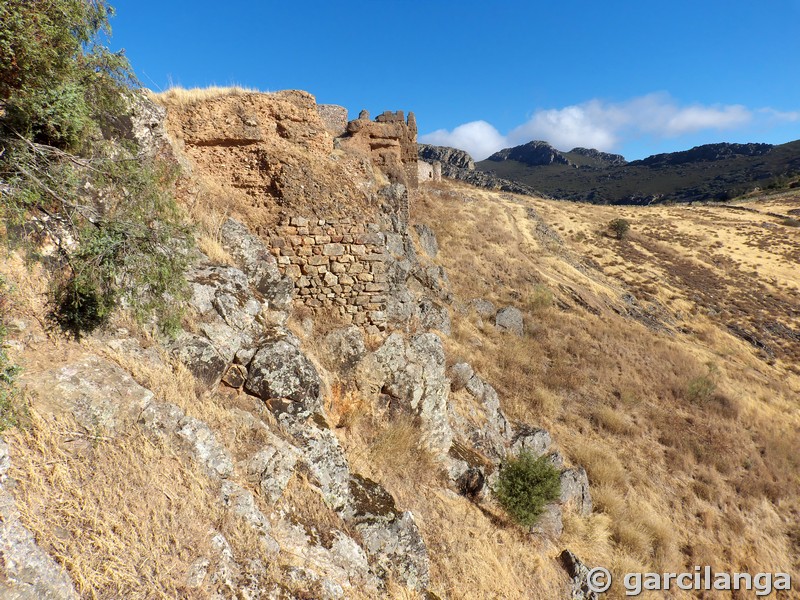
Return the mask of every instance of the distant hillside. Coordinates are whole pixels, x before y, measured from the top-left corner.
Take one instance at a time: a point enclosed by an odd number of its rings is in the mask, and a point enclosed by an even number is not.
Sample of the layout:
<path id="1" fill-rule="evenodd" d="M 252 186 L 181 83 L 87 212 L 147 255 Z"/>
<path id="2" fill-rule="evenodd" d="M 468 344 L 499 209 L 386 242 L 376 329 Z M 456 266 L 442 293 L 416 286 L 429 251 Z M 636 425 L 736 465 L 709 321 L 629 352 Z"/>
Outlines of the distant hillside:
<path id="1" fill-rule="evenodd" d="M 483 161 L 476 163 L 476 170 L 528 186 L 554 198 L 616 204 L 647 204 L 663 201 L 725 200 L 752 190 L 783 185 L 792 177 L 800 175 L 800 141 L 775 146 L 768 144 L 736 144 L 722 143 L 699 146 L 687 151 L 655 155 L 642 160 L 627 162 L 622 156 L 583 148 L 562 152 L 542 141 L 533 141 L 523 145 L 499 151 Z"/>

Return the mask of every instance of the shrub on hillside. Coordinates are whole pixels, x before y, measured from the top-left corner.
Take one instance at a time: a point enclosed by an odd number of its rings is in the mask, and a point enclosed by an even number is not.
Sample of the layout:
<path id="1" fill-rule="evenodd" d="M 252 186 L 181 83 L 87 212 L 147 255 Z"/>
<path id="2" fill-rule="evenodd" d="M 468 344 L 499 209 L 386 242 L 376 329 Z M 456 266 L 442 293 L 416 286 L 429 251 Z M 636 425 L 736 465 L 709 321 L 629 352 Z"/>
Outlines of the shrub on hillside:
<path id="1" fill-rule="evenodd" d="M 19 367 L 12 362 L 5 349 L 6 333 L 5 322 L 9 290 L 5 280 L 0 275 L 0 432 L 19 424 L 19 410 L 18 403 L 19 391 L 16 382 L 19 371 Z"/>
<path id="2" fill-rule="evenodd" d="M 545 456 L 536 458 L 527 452 L 523 452 L 518 456 L 507 459 L 501 467 L 494 492 L 499 503 L 516 522 L 527 527 L 535 525 L 547 505 L 560 497 L 560 473 Z"/>
<path id="3" fill-rule="evenodd" d="M 611 221 L 608 225 L 608 230 L 616 239 L 621 240 L 625 238 L 628 234 L 630 229 L 630 222 L 623 218 L 618 218 Z"/>
<path id="4" fill-rule="evenodd" d="M 120 140 L 113 126 L 129 109 L 137 83 L 124 56 L 110 52 L 100 43 L 109 32 L 108 19 L 114 10 L 103 0 L 53 0 L 49 2 L 10 0 L 0 7 L 0 54 L 9 60 L 0 61 L 0 142 L 5 150 L 0 159 L 0 178 L 5 189 L 0 204 L 9 241 L 24 242 L 34 251 L 43 240 L 56 245 L 56 253 L 48 260 L 53 269 L 52 316 L 59 325 L 77 336 L 102 324 L 119 302 L 125 302 L 141 320 L 153 313 L 165 329 L 173 329 L 177 321 L 187 246 L 191 241 L 170 192 L 175 172 L 161 161 L 141 158 L 132 143 Z"/>

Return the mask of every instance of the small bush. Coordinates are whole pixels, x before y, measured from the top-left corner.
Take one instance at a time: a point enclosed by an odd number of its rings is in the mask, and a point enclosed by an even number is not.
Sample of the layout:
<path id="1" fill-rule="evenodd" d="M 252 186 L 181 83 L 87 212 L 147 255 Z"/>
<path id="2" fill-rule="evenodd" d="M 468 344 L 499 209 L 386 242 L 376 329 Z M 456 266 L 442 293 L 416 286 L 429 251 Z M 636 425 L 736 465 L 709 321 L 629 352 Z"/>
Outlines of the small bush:
<path id="1" fill-rule="evenodd" d="M 608 225 L 608 230 L 616 239 L 621 240 L 625 238 L 628 234 L 630 229 L 630 222 L 627 220 L 622 218 L 618 218 L 611 221 Z"/>
<path id="2" fill-rule="evenodd" d="M 534 458 L 529 452 L 523 452 L 517 457 L 508 459 L 501 467 L 494 493 L 499 503 L 516 522 L 527 527 L 535 525 L 547 504 L 555 501 L 560 495 L 560 473 L 545 456 Z"/>

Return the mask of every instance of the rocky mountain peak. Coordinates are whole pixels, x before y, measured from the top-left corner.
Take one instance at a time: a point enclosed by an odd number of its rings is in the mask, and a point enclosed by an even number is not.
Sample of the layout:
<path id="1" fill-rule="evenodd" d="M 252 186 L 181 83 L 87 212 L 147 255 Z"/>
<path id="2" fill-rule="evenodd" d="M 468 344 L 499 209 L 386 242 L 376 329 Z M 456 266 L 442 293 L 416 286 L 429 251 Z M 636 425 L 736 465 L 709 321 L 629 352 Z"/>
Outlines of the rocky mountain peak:
<path id="1" fill-rule="evenodd" d="M 531 166 L 539 166 L 557 164 L 561 164 L 568 165 L 572 164 L 563 154 L 548 143 L 543 141 L 532 141 L 523 145 L 501 150 L 490 156 L 487 160 L 496 162 L 507 161 L 516 161 Z"/>

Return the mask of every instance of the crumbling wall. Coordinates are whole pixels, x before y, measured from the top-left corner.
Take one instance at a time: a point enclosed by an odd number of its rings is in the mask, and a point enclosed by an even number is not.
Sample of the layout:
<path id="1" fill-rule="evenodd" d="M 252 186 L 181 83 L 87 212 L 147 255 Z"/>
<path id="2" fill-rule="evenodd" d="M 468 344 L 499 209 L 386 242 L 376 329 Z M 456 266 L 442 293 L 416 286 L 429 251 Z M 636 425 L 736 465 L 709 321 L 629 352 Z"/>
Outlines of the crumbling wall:
<path id="1" fill-rule="evenodd" d="M 294 280 L 296 302 L 316 310 L 324 308 L 337 311 L 344 322 L 366 326 L 368 331 L 380 331 L 386 327 L 386 294 L 388 290 L 387 259 L 384 234 L 380 232 L 377 224 L 354 223 L 350 218 L 332 218 L 320 219 L 295 216 L 283 219 L 270 240 L 271 251 L 276 256 L 279 269 Z"/>
<path id="2" fill-rule="evenodd" d="M 418 180 L 419 184 L 430 182 L 440 182 L 442 178 L 442 165 L 438 161 L 431 163 L 422 160 L 418 160 Z"/>
<path id="3" fill-rule="evenodd" d="M 393 183 L 401 183 L 408 188 L 416 188 L 418 184 L 417 127 L 414 112 L 409 113 L 407 120 L 403 111 L 385 111 L 374 120 L 370 120 L 368 111 L 363 110 L 357 119 L 347 123 L 347 133 L 344 143 L 348 147 L 361 150 L 369 154 L 373 164 Z"/>

